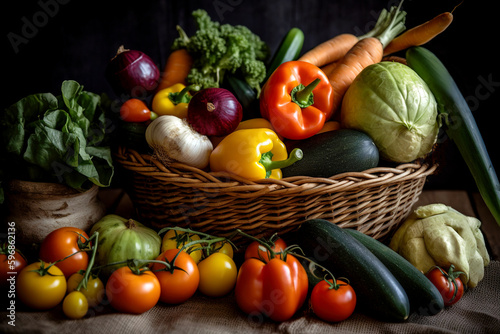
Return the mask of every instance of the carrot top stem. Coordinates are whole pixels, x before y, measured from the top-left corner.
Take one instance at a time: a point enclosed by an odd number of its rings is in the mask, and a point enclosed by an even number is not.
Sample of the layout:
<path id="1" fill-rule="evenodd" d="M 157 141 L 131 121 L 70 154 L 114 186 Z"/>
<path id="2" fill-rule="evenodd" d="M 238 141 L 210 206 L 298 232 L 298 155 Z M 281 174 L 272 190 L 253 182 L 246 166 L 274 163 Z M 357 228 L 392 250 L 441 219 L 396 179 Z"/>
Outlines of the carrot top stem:
<path id="1" fill-rule="evenodd" d="M 367 33 L 371 36 L 364 36 L 369 37 L 376 37 L 380 41 L 384 48 L 398 35 L 406 29 L 404 22 L 405 23 L 406 12 L 400 10 L 403 0 L 402 0 L 397 7 L 392 6 L 389 12 L 385 9 L 383 9 L 378 19 L 374 29 L 369 33 Z"/>

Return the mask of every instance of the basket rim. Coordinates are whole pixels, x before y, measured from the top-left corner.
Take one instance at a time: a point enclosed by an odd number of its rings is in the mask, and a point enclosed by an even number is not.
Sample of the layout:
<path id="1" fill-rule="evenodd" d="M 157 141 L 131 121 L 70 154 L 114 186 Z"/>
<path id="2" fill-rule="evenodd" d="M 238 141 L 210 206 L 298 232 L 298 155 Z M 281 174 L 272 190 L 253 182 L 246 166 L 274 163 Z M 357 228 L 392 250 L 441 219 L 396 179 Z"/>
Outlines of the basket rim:
<path id="1" fill-rule="evenodd" d="M 429 176 L 436 170 L 438 164 L 431 164 L 427 162 L 418 162 L 405 163 L 392 167 L 376 167 L 360 172 L 348 172 L 337 174 L 327 178 L 304 176 L 294 176 L 281 179 L 265 179 L 253 181 L 225 172 L 217 172 L 207 171 L 178 162 L 173 162 L 167 166 L 151 154 L 141 152 L 120 145 L 115 153 L 114 151 L 115 160 L 121 164 L 123 168 L 148 177 L 175 184 L 176 186 L 185 187 L 216 188 L 236 188 L 240 191 L 259 191 L 267 192 L 271 191 L 277 193 L 295 191 L 302 192 L 306 191 L 315 192 L 319 189 L 327 191 L 334 187 L 335 191 L 344 190 L 351 190 L 358 187 L 375 186 L 408 181 Z"/>

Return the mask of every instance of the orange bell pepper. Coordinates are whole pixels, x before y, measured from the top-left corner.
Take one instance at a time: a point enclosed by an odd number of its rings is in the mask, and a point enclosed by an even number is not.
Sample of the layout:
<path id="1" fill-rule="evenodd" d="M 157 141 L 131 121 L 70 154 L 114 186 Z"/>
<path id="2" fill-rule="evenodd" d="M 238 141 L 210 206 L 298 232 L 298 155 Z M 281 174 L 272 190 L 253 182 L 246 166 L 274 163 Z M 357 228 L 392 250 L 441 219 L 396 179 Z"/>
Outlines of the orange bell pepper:
<path id="1" fill-rule="evenodd" d="M 322 129 L 324 124 L 333 115 L 333 89 L 327 77 L 321 69 L 314 65 L 303 61 L 289 61 L 280 65 L 272 74 L 264 86 L 260 98 L 260 109 L 262 117 L 268 119 L 277 133 L 283 137 L 289 139 L 298 140 L 310 137 Z"/>

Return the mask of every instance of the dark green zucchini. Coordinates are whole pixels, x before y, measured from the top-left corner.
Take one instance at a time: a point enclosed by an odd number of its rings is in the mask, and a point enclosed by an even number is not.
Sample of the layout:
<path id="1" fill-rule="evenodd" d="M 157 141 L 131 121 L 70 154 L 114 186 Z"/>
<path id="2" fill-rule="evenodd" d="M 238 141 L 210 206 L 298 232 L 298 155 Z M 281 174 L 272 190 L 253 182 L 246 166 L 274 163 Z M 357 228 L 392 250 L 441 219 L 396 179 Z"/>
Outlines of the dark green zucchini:
<path id="1" fill-rule="evenodd" d="M 387 246 L 375 239 L 356 230 L 349 229 L 344 230 L 360 242 L 366 247 L 387 267 L 400 283 L 403 287 L 408 296 L 410 303 L 410 311 L 418 313 L 420 315 L 434 315 L 440 312 L 444 307 L 443 299 L 440 293 L 428 278 L 413 265 L 400 255 Z"/>
<path id="2" fill-rule="evenodd" d="M 304 40 L 304 36 L 303 31 L 295 27 L 290 29 L 286 35 L 283 38 L 277 50 L 274 54 L 271 60 L 267 66 L 267 72 L 265 80 L 263 82 L 265 83 L 272 73 L 283 63 L 289 61 L 296 60 L 299 56 L 303 46 Z"/>
<path id="3" fill-rule="evenodd" d="M 403 287 L 385 265 L 361 243 L 341 228 L 334 224 L 322 219 L 312 219 L 304 222 L 297 231 L 297 242 L 304 253 L 317 263 L 331 271 L 337 278 L 346 277 L 355 291 L 357 298 L 357 306 L 363 312 L 385 321 L 400 322 L 408 318 L 410 310 L 409 299 Z"/>
<path id="4" fill-rule="evenodd" d="M 291 141 L 286 142 L 287 149 L 290 151 L 295 148 L 300 148 L 303 152 L 303 159 L 286 168 L 282 169 L 283 177 L 298 176 L 328 177 L 345 172 L 360 172 L 377 166 L 379 161 L 379 151 L 371 138 L 366 134 L 357 130 L 347 129 L 341 129 L 318 134 L 303 140 Z"/>
<path id="5" fill-rule="evenodd" d="M 422 47 L 412 47 L 406 51 L 407 63 L 427 84 L 434 95 L 438 104 L 438 111 L 444 120 L 443 125 L 447 135 L 454 141 L 469 169 L 483 199 L 496 221 L 500 226 L 500 183 L 482 137 L 469 106 L 450 74 L 440 60 L 430 51 Z"/>

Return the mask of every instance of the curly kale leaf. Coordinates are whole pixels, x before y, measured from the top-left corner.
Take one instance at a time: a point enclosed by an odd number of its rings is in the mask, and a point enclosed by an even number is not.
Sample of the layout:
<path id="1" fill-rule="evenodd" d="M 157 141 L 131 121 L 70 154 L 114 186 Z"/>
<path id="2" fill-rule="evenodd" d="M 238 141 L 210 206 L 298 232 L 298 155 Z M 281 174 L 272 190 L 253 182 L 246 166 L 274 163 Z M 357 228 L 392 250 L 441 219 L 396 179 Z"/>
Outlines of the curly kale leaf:
<path id="1" fill-rule="evenodd" d="M 246 27 L 240 25 L 220 24 L 211 20 L 207 12 L 200 9 L 192 13 L 196 23 L 197 29 L 193 36 L 189 37 L 181 27 L 177 27 L 180 36 L 173 43 L 172 49 L 185 48 L 195 59 L 187 80 L 191 84 L 197 84 L 203 88 L 218 87 L 223 80 L 225 73 L 237 74 L 259 93 L 260 85 L 265 78 L 266 70 L 264 62 L 269 55 L 269 47 L 259 37 Z"/>

